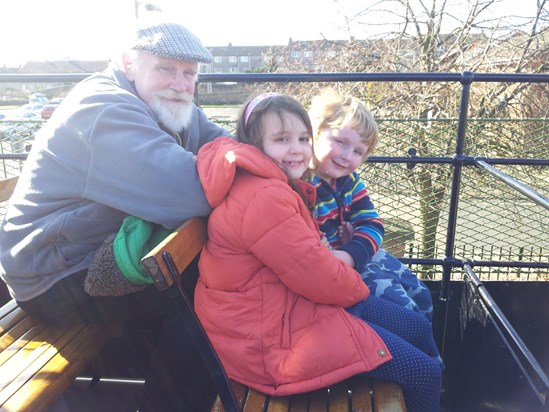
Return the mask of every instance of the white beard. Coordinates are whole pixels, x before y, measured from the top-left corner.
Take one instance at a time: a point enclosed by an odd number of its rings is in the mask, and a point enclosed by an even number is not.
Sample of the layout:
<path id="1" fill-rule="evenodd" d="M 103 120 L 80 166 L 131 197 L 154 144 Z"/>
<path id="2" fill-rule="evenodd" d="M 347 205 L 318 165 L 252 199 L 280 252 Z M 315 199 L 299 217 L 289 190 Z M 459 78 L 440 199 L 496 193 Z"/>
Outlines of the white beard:
<path id="1" fill-rule="evenodd" d="M 154 94 L 151 109 L 155 114 L 162 125 L 172 131 L 178 133 L 189 126 L 193 113 L 193 96 L 186 93 L 175 93 L 167 90 L 163 90 Z M 167 98 L 172 99 L 178 98 L 178 102 L 164 100 Z"/>

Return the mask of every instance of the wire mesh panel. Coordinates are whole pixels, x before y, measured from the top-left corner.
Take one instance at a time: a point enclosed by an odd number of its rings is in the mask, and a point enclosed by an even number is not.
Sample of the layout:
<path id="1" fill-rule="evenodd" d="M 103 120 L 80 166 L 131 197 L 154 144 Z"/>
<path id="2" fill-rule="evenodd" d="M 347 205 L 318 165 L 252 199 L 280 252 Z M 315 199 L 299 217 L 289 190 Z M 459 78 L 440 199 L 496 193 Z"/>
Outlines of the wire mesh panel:
<path id="1" fill-rule="evenodd" d="M 43 123 L 42 121 L 8 121 L 0 120 L 0 180 L 18 176 L 23 166 L 24 160 L 6 158 L 10 155 L 17 154 L 25 154 L 30 150 L 35 134 L 39 130 Z M 0 202 L 0 218 L 4 216 L 7 205 L 7 202 Z"/>
<path id="2" fill-rule="evenodd" d="M 481 170 L 469 168 L 462 175 L 462 193 L 458 215 L 455 249 L 455 254 L 458 258 L 476 261 L 514 262 L 549 262 L 549 212 L 501 182 L 494 182 L 492 177 L 484 175 Z M 549 280 L 549 271 L 532 268 L 514 268 L 513 267 L 480 267 L 476 270 L 484 280 Z M 532 187 L 535 173 L 526 171 L 535 167 L 503 166 L 499 169 L 516 177 Z M 535 183 L 549 192 L 549 182 L 539 183 L 544 181 L 540 179 Z M 545 168 L 545 174 L 549 175 L 549 168 Z M 484 184 L 487 179 L 489 184 Z"/>
<path id="3" fill-rule="evenodd" d="M 367 163 L 362 166 L 361 172 L 384 221 L 387 231 L 384 246 L 399 257 L 444 259 L 448 233 L 451 179 L 453 172 L 453 159 L 457 121 L 446 120 L 428 121 L 424 119 L 380 119 L 381 140 L 375 155 L 385 157 L 439 157 L 440 163 L 398 164 Z M 459 259 L 504 262 L 549 261 L 549 212 L 492 176 L 483 172 L 470 163 L 464 163 L 460 182 L 458 215 L 453 256 Z M 549 139 L 547 119 L 518 120 L 514 119 L 472 119 L 468 128 L 465 149 L 471 156 L 512 159 L 549 159 Z M 500 170 L 541 193 L 549 194 L 549 168 L 545 166 L 516 164 L 498 166 Z M 531 280 L 548 279 L 547 270 L 513 267 L 509 264 L 504 267 L 486 267 L 478 271 L 484 279 L 504 280 L 521 279 Z M 416 268 L 420 276 L 432 278 L 442 274 L 439 268 Z"/>
<path id="4" fill-rule="evenodd" d="M 476 156 L 496 158 L 525 159 L 549 159 L 549 119 L 545 118 L 519 119 L 507 118 L 499 119 L 470 119 L 468 124 L 465 153 L 470 156 Z"/>
<path id="5" fill-rule="evenodd" d="M 31 120 L 25 121 L 11 121 L 0 120 L 0 154 L 16 154 L 27 153 L 33 141 L 35 133 L 39 130 L 43 123 L 42 121 Z M 23 164 L 23 160 L 7 160 L 2 158 L 0 161 L 0 178 L 4 179 L 10 177 L 18 175 Z"/>

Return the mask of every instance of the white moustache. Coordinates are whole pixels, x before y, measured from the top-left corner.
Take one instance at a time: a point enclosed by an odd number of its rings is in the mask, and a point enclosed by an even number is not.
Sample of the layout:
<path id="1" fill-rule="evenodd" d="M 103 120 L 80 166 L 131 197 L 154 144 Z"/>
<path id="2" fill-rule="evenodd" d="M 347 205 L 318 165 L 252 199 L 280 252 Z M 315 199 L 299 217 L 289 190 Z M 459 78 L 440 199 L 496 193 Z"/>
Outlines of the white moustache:
<path id="1" fill-rule="evenodd" d="M 172 90 L 162 90 L 155 93 L 155 97 L 159 97 L 165 99 L 175 101 L 180 101 L 186 103 L 192 103 L 193 99 L 192 95 L 186 92 L 181 92 L 179 93 Z"/>

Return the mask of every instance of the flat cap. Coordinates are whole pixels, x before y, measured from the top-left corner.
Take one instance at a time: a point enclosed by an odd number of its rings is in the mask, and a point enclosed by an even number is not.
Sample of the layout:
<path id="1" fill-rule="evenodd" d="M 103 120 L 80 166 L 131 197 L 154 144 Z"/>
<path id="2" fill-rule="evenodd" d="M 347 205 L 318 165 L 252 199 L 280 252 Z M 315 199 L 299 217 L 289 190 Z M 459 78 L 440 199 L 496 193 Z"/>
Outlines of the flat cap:
<path id="1" fill-rule="evenodd" d="M 209 50 L 203 46 L 197 36 L 180 24 L 169 22 L 162 22 L 139 27 L 136 31 L 135 36 L 130 45 L 131 49 L 143 50 L 156 55 L 172 58 L 179 60 L 198 62 L 211 62 L 213 58 Z"/>

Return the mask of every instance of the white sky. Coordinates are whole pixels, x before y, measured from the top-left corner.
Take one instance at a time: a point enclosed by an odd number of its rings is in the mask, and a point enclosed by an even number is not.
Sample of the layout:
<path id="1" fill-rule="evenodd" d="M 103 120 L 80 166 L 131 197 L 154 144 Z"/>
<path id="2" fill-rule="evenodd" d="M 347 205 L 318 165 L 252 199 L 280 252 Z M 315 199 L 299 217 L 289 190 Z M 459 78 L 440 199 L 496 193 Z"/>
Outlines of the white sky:
<path id="1" fill-rule="evenodd" d="M 113 56 L 121 39 L 135 21 L 135 0 L 0 0 L 0 67 L 20 65 L 29 60 L 54 60 L 68 58 L 86 60 L 103 60 Z M 345 39 L 349 37 L 349 33 L 337 28 L 342 26 L 341 3 L 348 14 L 355 5 L 375 4 L 376 0 L 250 0 L 138 0 L 144 2 L 151 1 L 161 6 L 163 14 L 180 21 L 200 38 L 205 46 L 226 46 L 229 42 L 237 46 L 270 45 L 286 45 L 290 37 L 295 40 L 336 39 Z M 375 25 L 363 26 L 358 31 L 350 33 L 358 38 L 364 38 L 368 30 L 376 30 Z M 522 0 L 520 9 L 534 8 L 536 0 Z M 159 14 L 145 11 L 140 6 L 140 16 Z M 500 0 L 509 3 L 514 3 L 516 9 L 516 0 Z M 506 8 L 502 6 L 498 10 L 503 12 Z M 464 3 L 468 0 L 458 0 Z"/>

